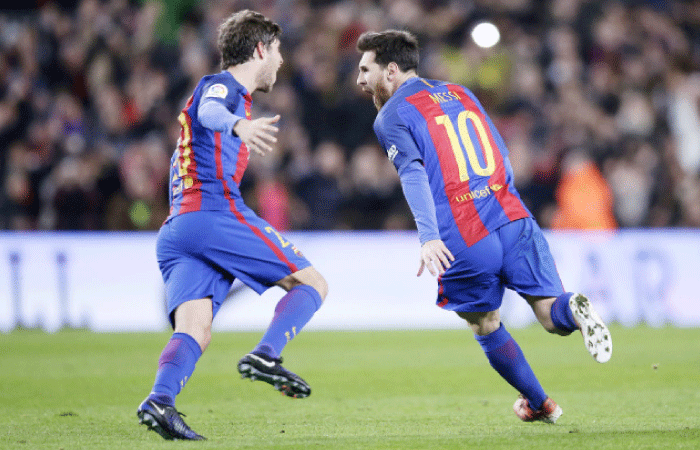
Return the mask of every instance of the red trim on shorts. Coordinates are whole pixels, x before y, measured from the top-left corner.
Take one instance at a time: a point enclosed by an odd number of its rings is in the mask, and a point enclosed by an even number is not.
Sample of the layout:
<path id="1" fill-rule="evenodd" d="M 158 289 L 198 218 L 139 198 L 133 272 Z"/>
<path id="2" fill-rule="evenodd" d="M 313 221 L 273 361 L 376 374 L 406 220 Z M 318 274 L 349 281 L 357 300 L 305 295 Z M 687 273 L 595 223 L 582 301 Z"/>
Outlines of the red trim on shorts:
<path id="1" fill-rule="evenodd" d="M 235 203 L 227 192 L 226 196 L 230 203 L 231 210 L 238 220 L 250 228 L 256 236 L 260 238 L 275 254 L 281 261 L 285 263 L 292 273 L 296 272 L 299 270 L 297 266 L 289 260 L 283 252 L 259 229 L 248 222 L 240 211 L 236 208 Z M 225 189 L 228 189 L 226 185 L 226 181 L 222 179 Z"/>
<path id="2" fill-rule="evenodd" d="M 248 222 L 240 211 L 236 207 L 235 202 L 231 195 L 231 193 L 226 180 L 220 177 L 223 188 L 224 194 L 229 203 L 230 210 L 235 216 L 239 222 L 249 227 L 253 233 L 265 243 L 275 254 L 281 261 L 285 263 L 292 273 L 296 272 L 299 270 L 297 266 L 289 260 L 283 252 L 259 229 Z M 220 138 L 220 133 L 215 133 L 219 136 L 216 155 L 217 177 L 220 172 L 221 163 Z M 221 167 L 221 173 L 223 173 L 223 169 Z"/>
<path id="3" fill-rule="evenodd" d="M 443 296 L 444 292 L 444 286 L 442 282 L 442 275 L 440 275 L 437 280 L 439 288 L 438 289 L 438 296 L 443 298 L 442 299 L 441 301 L 437 303 L 437 306 L 442 307 L 446 306 L 449 302 L 447 298 Z"/>
<path id="4" fill-rule="evenodd" d="M 273 251 L 278 258 L 287 265 L 291 273 L 297 272 L 299 270 L 297 266 L 289 260 L 279 247 L 274 244 L 260 229 L 254 226 L 247 221 L 242 213 L 237 209 L 226 179 L 224 179 L 221 155 L 221 132 L 215 132 L 215 158 L 217 178 L 221 180 L 224 196 L 229 201 L 230 210 L 235 216 L 240 223 L 244 224 Z M 249 151 L 246 145 L 241 142 L 238 153 L 235 173 L 231 178 L 234 183 L 239 184 L 247 167 L 249 156 Z M 252 99 L 250 95 L 244 94 L 246 118 L 240 120 L 249 120 L 251 113 Z"/>

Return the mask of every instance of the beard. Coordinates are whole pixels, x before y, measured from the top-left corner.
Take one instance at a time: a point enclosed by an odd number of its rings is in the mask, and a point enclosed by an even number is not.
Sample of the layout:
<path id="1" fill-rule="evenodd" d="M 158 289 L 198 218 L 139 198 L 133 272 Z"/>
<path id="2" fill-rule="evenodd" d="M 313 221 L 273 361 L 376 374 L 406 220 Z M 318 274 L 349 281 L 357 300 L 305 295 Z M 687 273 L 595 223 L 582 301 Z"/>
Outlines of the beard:
<path id="1" fill-rule="evenodd" d="M 379 111 L 389 99 L 392 95 L 386 87 L 379 81 L 375 86 L 374 90 L 373 99 L 374 104 L 377 110 Z"/>
<path id="2" fill-rule="evenodd" d="M 261 70 L 258 74 L 256 78 L 257 91 L 265 92 L 266 93 L 270 92 L 276 80 L 276 68 L 271 65 L 268 65 Z"/>

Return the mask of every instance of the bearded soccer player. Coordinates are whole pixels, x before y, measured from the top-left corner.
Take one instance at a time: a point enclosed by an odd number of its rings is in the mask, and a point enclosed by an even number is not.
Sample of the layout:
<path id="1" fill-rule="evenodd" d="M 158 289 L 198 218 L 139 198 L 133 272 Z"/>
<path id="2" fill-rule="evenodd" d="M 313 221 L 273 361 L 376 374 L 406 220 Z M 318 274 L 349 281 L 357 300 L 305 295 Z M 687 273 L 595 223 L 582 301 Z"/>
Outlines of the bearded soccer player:
<path id="1" fill-rule="evenodd" d="M 520 395 L 514 405 L 515 414 L 522 420 L 555 423 L 563 410 L 546 394 L 517 344 L 501 322 L 499 310 L 506 287 L 517 292 L 529 303 L 539 321 L 548 332 L 566 336 L 580 329 L 586 347 L 596 361 L 603 363 L 611 358 L 612 344 L 609 331 L 584 295 L 564 291 L 549 248 L 539 227 L 517 193 L 505 143 L 474 94 L 464 86 L 418 77 L 419 47 L 416 38 L 406 31 L 388 30 L 383 32 L 366 32 L 358 38 L 357 48 L 361 55 L 357 84 L 372 97 L 379 112 L 373 125 L 378 140 L 397 169 L 405 196 L 416 222 L 421 245 L 419 275 L 426 269 L 438 279 L 437 305 L 466 320 L 492 366 Z"/>
<path id="2" fill-rule="evenodd" d="M 302 378 L 282 367 L 280 354 L 288 341 L 297 335 L 322 304 L 328 289 L 325 280 L 295 246 L 244 204 L 239 187 L 251 150 L 263 156 L 271 150 L 276 138 L 278 116 L 252 119 L 251 115 L 252 93 L 256 91 L 270 92 L 283 60 L 279 49 L 281 28 L 258 12 L 243 10 L 228 17 L 219 28 L 218 46 L 221 54 L 221 72 L 201 79 L 179 117 L 181 132 L 171 163 L 170 214 L 159 231 L 157 242 L 157 258 L 166 288 L 168 313 L 174 333 L 161 354 L 153 388 L 137 410 L 140 422 L 166 439 L 201 440 L 205 438 L 189 428 L 175 408 L 175 398 L 192 375 L 197 361 L 210 343 L 212 322 L 236 278 L 260 294 L 275 284 L 287 291 L 276 306 L 274 317 L 259 344 L 239 361 L 237 367 L 243 377 L 264 381 L 291 398 L 305 398 L 312 392 Z"/>

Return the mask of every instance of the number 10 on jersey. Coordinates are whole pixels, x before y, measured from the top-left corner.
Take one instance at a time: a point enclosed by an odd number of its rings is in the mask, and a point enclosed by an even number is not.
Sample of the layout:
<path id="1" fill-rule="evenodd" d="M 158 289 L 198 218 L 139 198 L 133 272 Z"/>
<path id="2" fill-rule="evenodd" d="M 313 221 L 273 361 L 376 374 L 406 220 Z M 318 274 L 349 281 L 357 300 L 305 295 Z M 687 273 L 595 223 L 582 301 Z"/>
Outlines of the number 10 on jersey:
<path id="1" fill-rule="evenodd" d="M 486 127 L 478 115 L 472 111 L 461 111 L 457 117 L 457 129 L 448 115 L 442 115 L 435 117 L 437 124 L 444 126 L 457 164 L 460 180 L 463 182 L 469 180 L 469 173 L 467 167 L 467 160 L 461 146 L 464 147 L 470 166 L 475 174 L 481 176 L 491 176 L 495 170 L 495 164 L 494 151 Z M 467 126 L 467 120 L 471 121 L 476 132 L 479 146 L 483 151 L 486 167 L 482 167 L 481 163 L 477 157 L 476 150 Z"/>

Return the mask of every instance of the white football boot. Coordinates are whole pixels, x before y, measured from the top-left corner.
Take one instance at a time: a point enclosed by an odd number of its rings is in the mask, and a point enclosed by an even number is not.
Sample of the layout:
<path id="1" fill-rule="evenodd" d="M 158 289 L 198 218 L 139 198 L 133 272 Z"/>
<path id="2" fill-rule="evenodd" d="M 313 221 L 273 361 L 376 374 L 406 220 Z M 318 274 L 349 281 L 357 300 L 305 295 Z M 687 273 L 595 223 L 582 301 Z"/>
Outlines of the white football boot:
<path id="1" fill-rule="evenodd" d="M 611 358 L 612 350 L 612 341 L 610 332 L 591 304 L 587 297 L 581 294 L 573 294 L 569 300 L 569 305 L 576 321 L 579 324 L 586 348 L 596 361 L 600 363 L 605 363 Z"/>

